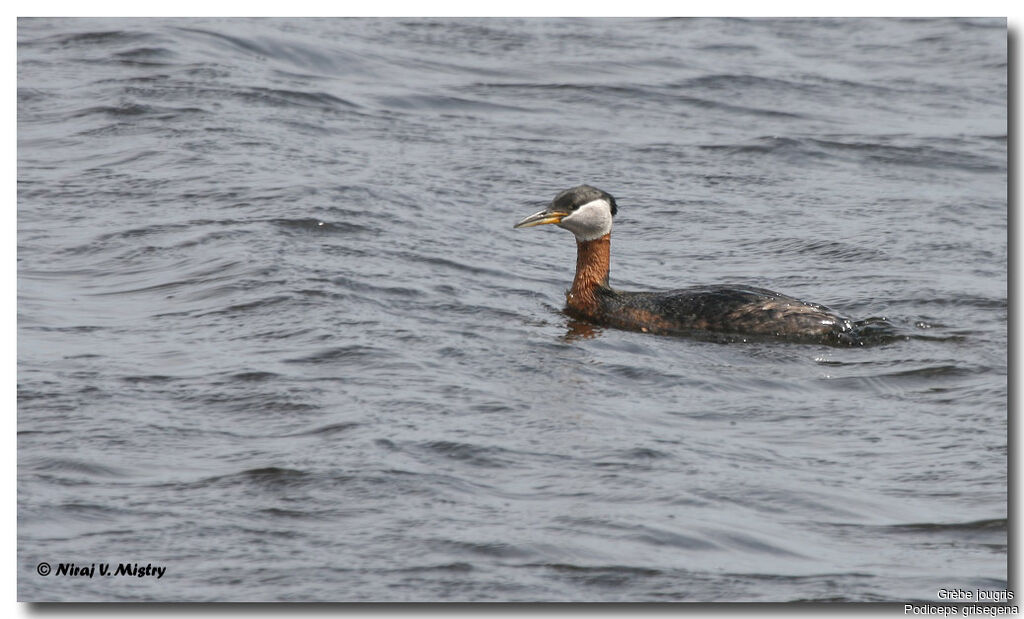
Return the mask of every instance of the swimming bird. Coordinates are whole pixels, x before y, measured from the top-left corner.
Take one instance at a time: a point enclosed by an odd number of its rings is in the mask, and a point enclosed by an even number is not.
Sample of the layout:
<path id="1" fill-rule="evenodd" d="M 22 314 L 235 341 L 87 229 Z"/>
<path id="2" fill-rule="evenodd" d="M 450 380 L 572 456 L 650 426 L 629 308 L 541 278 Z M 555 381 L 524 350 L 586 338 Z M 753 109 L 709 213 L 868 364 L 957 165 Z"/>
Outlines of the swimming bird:
<path id="1" fill-rule="evenodd" d="M 588 185 L 581 185 L 558 193 L 547 208 L 523 219 L 512 227 L 517 228 L 554 224 L 574 233 L 577 244 L 577 260 L 575 278 L 566 295 L 566 313 L 575 318 L 606 326 L 659 334 L 728 336 L 733 339 L 751 336 L 826 343 L 837 345 L 858 345 L 857 324 L 821 305 L 807 302 L 759 287 L 722 285 L 700 286 L 662 292 L 631 292 L 614 289 L 609 284 L 611 229 L 618 208 L 615 198 L 606 192 Z"/>

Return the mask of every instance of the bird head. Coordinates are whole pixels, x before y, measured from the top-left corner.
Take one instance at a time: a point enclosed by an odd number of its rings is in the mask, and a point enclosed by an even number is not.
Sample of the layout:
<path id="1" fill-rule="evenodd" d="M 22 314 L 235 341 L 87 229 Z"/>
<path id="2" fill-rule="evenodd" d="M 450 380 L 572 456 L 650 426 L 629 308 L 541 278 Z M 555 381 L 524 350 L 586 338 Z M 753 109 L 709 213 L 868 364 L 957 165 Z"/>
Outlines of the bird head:
<path id="1" fill-rule="evenodd" d="M 611 232 L 613 216 L 617 213 L 617 206 L 614 198 L 606 192 L 588 185 L 581 185 L 576 187 L 560 192 L 546 209 L 530 215 L 514 225 L 514 228 L 524 228 L 547 224 L 555 224 L 572 232 L 579 241 L 595 240 Z"/>

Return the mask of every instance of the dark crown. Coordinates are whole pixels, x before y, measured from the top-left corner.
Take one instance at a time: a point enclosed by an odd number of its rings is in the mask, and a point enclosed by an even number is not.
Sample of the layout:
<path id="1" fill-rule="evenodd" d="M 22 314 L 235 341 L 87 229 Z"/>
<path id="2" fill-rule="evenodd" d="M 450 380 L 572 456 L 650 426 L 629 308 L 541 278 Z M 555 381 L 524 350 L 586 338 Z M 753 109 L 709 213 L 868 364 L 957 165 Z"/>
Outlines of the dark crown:
<path id="1" fill-rule="evenodd" d="M 551 204 L 552 208 L 569 212 L 574 211 L 581 206 L 595 200 L 602 199 L 608 202 L 611 208 L 611 214 L 614 216 L 617 212 L 617 205 L 615 199 L 611 195 L 604 191 L 588 185 L 581 185 L 561 192 L 554 198 Z"/>

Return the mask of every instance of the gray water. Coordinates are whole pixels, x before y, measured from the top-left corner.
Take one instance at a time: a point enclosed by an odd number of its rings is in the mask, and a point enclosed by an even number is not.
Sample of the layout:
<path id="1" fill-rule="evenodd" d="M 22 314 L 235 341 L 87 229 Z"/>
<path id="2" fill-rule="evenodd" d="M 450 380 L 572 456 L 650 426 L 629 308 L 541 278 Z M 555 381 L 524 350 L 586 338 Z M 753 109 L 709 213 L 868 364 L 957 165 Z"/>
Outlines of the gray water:
<path id="1" fill-rule="evenodd" d="M 939 588 L 998 590 L 1007 588 L 1007 52 L 1005 20 L 891 19 L 458 19 L 22 19 L 18 24 L 18 593 L 21 600 L 550 601 L 936 601 Z M 612 247 L 612 285 L 633 290 L 725 283 L 762 286 L 828 306 L 854 318 L 885 317 L 899 337 L 862 349 L 773 342 L 721 343 L 614 330 L 572 321 L 561 312 L 576 260 L 572 234 L 554 227 L 511 230 L 563 189 L 586 182 L 611 192 L 619 202 Z M 162 577 L 57 575 L 61 564 L 163 566 Z"/>

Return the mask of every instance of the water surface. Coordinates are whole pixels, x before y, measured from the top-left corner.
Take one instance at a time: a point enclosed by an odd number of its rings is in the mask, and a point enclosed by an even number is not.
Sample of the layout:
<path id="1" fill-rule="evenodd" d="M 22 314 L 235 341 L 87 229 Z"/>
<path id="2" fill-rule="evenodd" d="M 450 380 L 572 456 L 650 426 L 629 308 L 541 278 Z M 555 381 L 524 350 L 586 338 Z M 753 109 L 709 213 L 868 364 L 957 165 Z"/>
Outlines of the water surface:
<path id="1" fill-rule="evenodd" d="M 18 21 L 18 592 L 22 601 L 76 600 L 541 601 L 935 601 L 938 588 L 1007 588 L 1006 20 L 205 19 L 24 19 Z M 612 248 L 612 284 L 629 290 L 725 283 L 757 285 L 823 304 L 856 318 L 886 317 L 902 336 L 886 345 L 849 349 L 772 342 L 718 343 L 611 330 L 573 322 L 561 310 L 576 258 L 571 234 L 553 227 L 512 231 L 511 226 L 565 188 L 586 182 L 610 191 L 619 202 Z M 37 575 L 39 562 L 166 565 L 163 578 L 77 578 Z"/>

